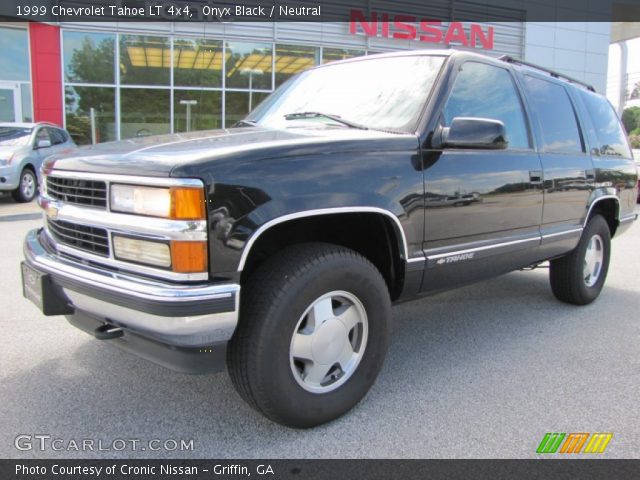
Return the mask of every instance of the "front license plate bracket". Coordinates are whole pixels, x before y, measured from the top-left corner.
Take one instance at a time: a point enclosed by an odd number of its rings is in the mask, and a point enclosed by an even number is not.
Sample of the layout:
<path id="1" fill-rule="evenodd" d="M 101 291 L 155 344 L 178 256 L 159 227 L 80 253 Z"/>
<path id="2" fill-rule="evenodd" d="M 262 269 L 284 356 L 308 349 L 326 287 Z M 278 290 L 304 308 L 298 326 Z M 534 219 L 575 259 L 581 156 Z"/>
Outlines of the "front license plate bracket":
<path id="1" fill-rule="evenodd" d="M 59 286 L 54 283 L 51 275 L 37 271 L 24 262 L 21 265 L 23 296 L 28 299 L 38 307 L 46 316 L 63 315 L 69 315 L 75 313 L 68 299 Z"/>

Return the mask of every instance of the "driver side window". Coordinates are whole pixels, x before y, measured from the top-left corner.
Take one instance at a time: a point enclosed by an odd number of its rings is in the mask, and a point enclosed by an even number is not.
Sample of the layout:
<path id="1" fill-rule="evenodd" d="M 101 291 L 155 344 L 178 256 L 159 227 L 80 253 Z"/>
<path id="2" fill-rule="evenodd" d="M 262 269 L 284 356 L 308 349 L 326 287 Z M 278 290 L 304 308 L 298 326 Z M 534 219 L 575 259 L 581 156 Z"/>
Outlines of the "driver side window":
<path id="1" fill-rule="evenodd" d="M 35 146 L 37 146 L 40 141 L 45 140 L 50 141 L 50 137 L 47 129 L 45 128 L 40 128 L 37 133 L 36 136 L 35 142 Z"/>
<path id="2" fill-rule="evenodd" d="M 476 117 L 492 119 L 501 121 L 505 126 L 509 149 L 529 149 L 530 145 L 521 101 L 510 73 L 505 69 L 477 62 L 466 62 L 461 66 L 443 113 L 444 126 L 450 126 L 455 117 Z"/>

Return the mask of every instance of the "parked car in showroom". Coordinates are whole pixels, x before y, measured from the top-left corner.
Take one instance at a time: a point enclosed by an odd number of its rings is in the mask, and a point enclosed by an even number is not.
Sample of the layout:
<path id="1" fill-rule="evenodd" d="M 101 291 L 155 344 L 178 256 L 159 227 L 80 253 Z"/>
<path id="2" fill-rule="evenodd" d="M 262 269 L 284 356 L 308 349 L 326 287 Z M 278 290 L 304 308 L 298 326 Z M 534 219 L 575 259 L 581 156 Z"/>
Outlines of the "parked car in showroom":
<path id="1" fill-rule="evenodd" d="M 38 193 L 38 185 L 40 181 L 40 167 L 43 161 L 47 156 L 70 149 L 75 148 L 75 144 L 68 133 L 63 129 L 53 124 L 41 122 L 42 123 L 0 123 L 0 192 L 10 192 L 17 202 L 31 202 Z"/>
<path id="2" fill-rule="evenodd" d="M 43 227 L 29 232 L 24 242 L 23 293 L 47 315 L 65 315 L 70 324 L 125 350 L 183 372 L 204 373 L 227 368 L 237 392 L 252 407 L 274 421 L 293 427 L 310 427 L 339 417 L 358 403 L 370 389 L 383 365 L 391 331 L 391 305 L 550 261 L 550 289 L 559 301 L 582 306 L 594 301 L 602 291 L 609 266 L 611 238 L 624 232 L 636 219 L 637 171 L 627 138 L 611 104 L 588 85 L 508 57 L 497 59 L 471 53 L 435 50 L 375 55 L 319 66 L 287 81 L 233 129 L 147 137 L 89 147 L 49 158 L 43 167 L 45 181 L 40 203 L 46 215 Z M 392 373 L 399 379 L 430 373 L 408 371 Z"/>

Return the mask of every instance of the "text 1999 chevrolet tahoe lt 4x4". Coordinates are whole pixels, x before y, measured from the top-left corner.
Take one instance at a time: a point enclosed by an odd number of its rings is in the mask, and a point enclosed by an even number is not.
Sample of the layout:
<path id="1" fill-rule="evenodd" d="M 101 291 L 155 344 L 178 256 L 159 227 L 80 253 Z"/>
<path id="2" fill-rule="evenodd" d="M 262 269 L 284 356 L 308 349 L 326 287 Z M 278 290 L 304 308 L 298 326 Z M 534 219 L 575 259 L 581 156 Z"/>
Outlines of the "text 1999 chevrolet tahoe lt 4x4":
<path id="1" fill-rule="evenodd" d="M 45 228 L 29 232 L 24 245 L 23 292 L 48 315 L 64 315 L 74 325 L 138 355 L 183 372 L 207 372 L 221 369 L 225 360 L 233 383 L 243 399 L 270 419 L 288 426 L 309 427 L 334 419 L 352 408 L 369 390 L 382 366 L 389 339 L 392 304 L 550 261 L 551 290 L 559 300 L 582 306 L 598 297 L 608 272 L 612 236 L 619 235 L 635 218 L 637 172 L 626 136 L 611 105 L 589 86 L 508 57 L 494 59 L 466 52 L 414 51 L 353 59 L 314 68 L 286 82 L 234 128 L 106 143 L 50 158 L 44 165 L 40 204 L 45 213 Z"/>

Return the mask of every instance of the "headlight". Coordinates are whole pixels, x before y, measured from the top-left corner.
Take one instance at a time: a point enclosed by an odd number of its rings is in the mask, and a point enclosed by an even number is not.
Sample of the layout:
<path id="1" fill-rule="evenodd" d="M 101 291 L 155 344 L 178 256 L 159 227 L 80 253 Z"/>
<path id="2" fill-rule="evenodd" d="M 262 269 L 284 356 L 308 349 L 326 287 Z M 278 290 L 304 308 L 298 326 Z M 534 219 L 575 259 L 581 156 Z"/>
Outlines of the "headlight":
<path id="1" fill-rule="evenodd" d="M 113 238 L 114 254 L 117 259 L 167 268 L 171 266 L 171 255 L 169 245 L 165 243 L 143 240 L 114 235 Z"/>
<path id="2" fill-rule="evenodd" d="M 200 241 L 171 241 L 170 243 L 145 240 L 117 235 L 113 235 L 114 256 L 118 259 L 148 265 L 166 268 L 171 267 L 171 271 L 182 273 L 206 272 L 208 265 L 207 243 Z"/>
<path id="3" fill-rule="evenodd" d="M 110 188 L 110 205 L 112 211 L 167 218 L 186 220 L 196 220 L 205 218 L 204 196 L 202 189 L 197 188 L 175 187 L 168 188 L 140 186 L 121 184 L 112 184 Z"/>
<path id="4" fill-rule="evenodd" d="M 15 152 L 8 157 L 9 158 L 0 159 L 0 167 L 3 166 L 8 166 L 12 164 L 12 161 L 15 156 Z"/>

